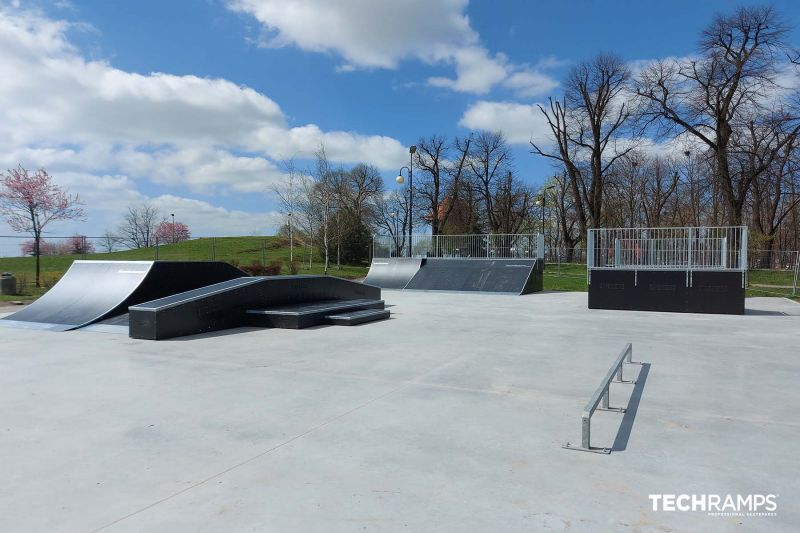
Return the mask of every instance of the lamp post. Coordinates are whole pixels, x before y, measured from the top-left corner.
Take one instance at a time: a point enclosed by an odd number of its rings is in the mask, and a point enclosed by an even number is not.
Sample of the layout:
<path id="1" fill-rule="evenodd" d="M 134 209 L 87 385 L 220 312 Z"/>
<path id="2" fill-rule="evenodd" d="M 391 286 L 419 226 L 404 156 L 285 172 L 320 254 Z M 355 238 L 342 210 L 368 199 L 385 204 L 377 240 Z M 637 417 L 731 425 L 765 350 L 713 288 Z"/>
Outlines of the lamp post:
<path id="1" fill-rule="evenodd" d="M 291 211 L 287 214 L 288 222 L 288 228 L 290 244 L 290 264 L 293 263 L 293 246 L 292 223 L 292 213 Z"/>
<path id="2" fill-rule="evenodd" d="M 542 235 L 545 235 L 545 219 L 546 197 L 546 191 L 556 188 L 554 184 L 543 189 L 541 194 L 539 198 L 536 202 L 536 205 L 541 205 L 541 219 Z M 552 236 L 551 234 L 551 248 L 552 246 Z"/>
<path id="3" fill-rule="evenodd" d="M 399 251 L 398 228 L 398 212 L 394 210 L 391 214 L 393 221 L 393 229 L 394 229 L 393 233 L 395 248 L 395 257 L 399 257 Z"/>
<path id="4" fill-rule="evenodd" d="M 172 220 L 172 242 L 174 245 L 175 241 L 175 214 L 173 213 L 171 214 Z"/>
<path id="5" fill-rule="evenodd" d="M 395 181 L 399 184 L 403 184 L 404 180 L 402 173 L 403 169 L 407 169 L 409 176 L 409 205 L 408 214 L 409 236 L 409 246 L 408 257 L 412 257 L 412 246 L 413 224 L 413 155 L 416 151 L 416 145 L 409 146 L 410 162 L 410 166 L 402 166 Z"/>

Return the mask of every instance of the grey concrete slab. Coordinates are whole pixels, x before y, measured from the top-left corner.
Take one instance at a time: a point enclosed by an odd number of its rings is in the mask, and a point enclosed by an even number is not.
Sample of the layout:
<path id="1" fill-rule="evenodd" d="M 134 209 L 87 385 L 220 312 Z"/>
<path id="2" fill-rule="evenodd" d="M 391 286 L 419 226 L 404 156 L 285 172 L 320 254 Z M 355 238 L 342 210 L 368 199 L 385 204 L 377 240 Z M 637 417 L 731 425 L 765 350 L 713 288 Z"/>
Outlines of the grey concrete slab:
<path id="1" fill-rule="evenodd" d="M 786 299 L 748 298 L 749 315 L 723 316 L 587 310 L 585 293 L 554 293 L 519 296 L 384 292 L 392 319 L 356 327 L 321 327 L 298 331 L 245 329 L 170 341 L 141 341 L 114 334 L 0 329 L 0 473 L 0 531 L 504 531 L 569 530 L 582 531 L 796 531 L 800 522 L 800 485 L 796 452 L 798 438 L 800 306 Z M 612 384 L 611 403 L 632 408 L 626 415 L 598 411 L 593 420 L 593 443 L 616 449 L 608 456 L 562 450 L 563 440 L 580 441 L 580 410 L 625 342 L 634 342 L 634 359 L 648 364 L 626 367 L 626 377 L 639 376 L 638 385 Z M 779 493 L 777 517 L 712 517 L 700 512 L 653 512 L 647 495 Z"/>

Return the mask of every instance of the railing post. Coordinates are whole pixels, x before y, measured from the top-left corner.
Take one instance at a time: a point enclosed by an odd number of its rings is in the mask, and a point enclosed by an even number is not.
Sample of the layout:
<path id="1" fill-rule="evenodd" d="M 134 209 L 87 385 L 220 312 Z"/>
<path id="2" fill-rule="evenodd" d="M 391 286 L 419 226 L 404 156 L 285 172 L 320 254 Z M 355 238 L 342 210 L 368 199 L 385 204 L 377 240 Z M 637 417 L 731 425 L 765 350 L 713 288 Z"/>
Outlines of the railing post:
<path id="1" fill-rule="evenodd" d="M 743 226 L 739 228 L 742 234 L 741 238 L 740 253 L 740 268 L 743 272 L 747 270 L 747 265 L 748 237 L 747 228 Z"/>
<path id="2" fill-rule="evenodd" d="M 602 398 L 602 406 L 605 410 L 609 408 L 609 385 L 607 382 L 605 385 L 604 392 Z"/>
<path id="3" fill-rule="evenodd" d="M 590 449 L 590 428 L 591 416 L 587 417 L 582 417 L 582 447 L 585 449 Z"/>
<path id="4" fill-rule="evenodd" d="M 537 240 L 536 245 L 537 249 L 536 253 L 537 255 L 537 259 L 545 259 L 545 253 L 544 234 L 537 234 Z"/>

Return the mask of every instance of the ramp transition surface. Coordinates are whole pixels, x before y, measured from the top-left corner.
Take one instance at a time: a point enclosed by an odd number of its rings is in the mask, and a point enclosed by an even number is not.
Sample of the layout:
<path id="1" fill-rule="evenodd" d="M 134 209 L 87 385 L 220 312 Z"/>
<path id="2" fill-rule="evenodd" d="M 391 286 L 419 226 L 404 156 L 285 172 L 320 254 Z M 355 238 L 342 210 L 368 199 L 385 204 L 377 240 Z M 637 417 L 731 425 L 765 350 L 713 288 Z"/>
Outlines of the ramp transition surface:
<path id="1" fill-rule="evenodd" d="M 424 264 L 425 258 L 419 258 L 391 257 L 393 258 L 379 258 L 373 259 L 367 276 L 363 283 L 382 288 L 391 289 L 403 289 L 411 280 Z"/>
<path id="2" fill-rule="evenodd" d="M 242 276 L 243 272 L 227 263 L 221 262 L 121 261 L 74 261 L 60 281 L 41 297 L 23 309 L 0 320 L 0 325 L 16 327 L 57 330 L 63 331 L 77 328 L 126 313 L 129 306 L 135 304 Z"/>

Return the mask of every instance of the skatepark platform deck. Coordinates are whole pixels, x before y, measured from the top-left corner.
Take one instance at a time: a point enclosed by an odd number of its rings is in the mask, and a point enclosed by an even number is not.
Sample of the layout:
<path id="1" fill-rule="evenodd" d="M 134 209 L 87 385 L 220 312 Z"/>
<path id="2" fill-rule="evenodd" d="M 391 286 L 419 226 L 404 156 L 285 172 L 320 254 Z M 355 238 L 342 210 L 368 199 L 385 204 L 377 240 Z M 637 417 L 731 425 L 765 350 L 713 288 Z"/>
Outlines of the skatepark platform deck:
<path id="1" fill-rule="evenodd" d="M 0 531 L 205 532 L 228 531 L 394 532 L 669 531 L 791 532 L 800 524 L 800 483 L 796 445 L 798 438 L 800 305 L 779 298 L 747 298 L 745 315 L 705 315 L 587 309 L 587 293 L 541 293 L 535 297 L 391 291 L 382 295 L 394 318 L 355 328 L 332 327 L 301 330 L 244 328 L 156 343 L 105 333 L 0 329 L 0 376 L 2 484 Z M 776 516 L 709 516 L 702 512 L 653 511 L 649 494 L 778 494 Z M 584 454 L 561 449 L 563 441 L 580 442 L 580 411 L 626 342 L 634 343 L 634 359 L 645 364 L 624 372 L 638 384 L 611 384 L 611 405 L 628 408 L 626 413 L 596 412 L 592 420 L 592 444 L 613 447 L 611 455 Z"/>

